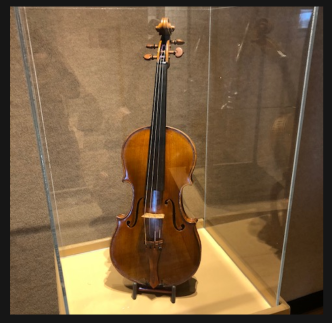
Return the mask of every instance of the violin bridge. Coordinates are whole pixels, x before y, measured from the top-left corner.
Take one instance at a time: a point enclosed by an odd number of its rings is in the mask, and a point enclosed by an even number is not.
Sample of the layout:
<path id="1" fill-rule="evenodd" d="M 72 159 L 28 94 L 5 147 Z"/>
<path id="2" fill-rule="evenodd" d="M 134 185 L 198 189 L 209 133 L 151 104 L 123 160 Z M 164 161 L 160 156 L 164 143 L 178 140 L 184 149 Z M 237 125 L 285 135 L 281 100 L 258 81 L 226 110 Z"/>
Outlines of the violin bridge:
<path id="1" fill-rule="evenodd" d="M 146 213 L 141 216 L 144 218 L 148 218 L 159 219 L 163 219 L 165 215 L 166 214 L 158 214 L 150 213 Z"/>

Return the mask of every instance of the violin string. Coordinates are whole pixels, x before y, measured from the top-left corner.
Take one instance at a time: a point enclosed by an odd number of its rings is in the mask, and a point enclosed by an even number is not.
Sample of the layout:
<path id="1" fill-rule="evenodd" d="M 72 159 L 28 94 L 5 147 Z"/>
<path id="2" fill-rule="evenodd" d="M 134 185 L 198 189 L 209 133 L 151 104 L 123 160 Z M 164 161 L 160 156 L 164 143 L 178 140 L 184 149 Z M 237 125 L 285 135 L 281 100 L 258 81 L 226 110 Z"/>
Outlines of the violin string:
<path id="1" fill-rule="evenodd" d="M 156 189 L 158 189 L 159 174 L 160 154 L 160 137 L 162 129 L 161 128 L 162 115 L 163 111 L 163 105 L 162 107 L 164 100 L 163 101 L 164 89 L 164 76 L 165 68 L 162 66 L 166 63 L 165 60 L 165 51 L 163 57 L 163 58 L 160 63 L 160 69 L 161 71 L 159 87 L 160 92 L 158 96 L 158 99 L 159 103 L 157 109 L 157 114 L 156 118 L 158 118 L 156 124 L 157 126 L 155 130 L 155 134 L 156 134 L 158 128 L 158 140 L 157 139 L 157 135 L 155 135 L 155 140 L 155 144 L 156 146 L 158 141 L 158 146 L 155 148 L 156 152 L 155 153 L 157 156 L 156 183 Z M 154 241 L 156 241 L 156 237 L 157 231 L 159 232 L 158 239 L 160 239 L 160 233 L 159 222 L 157 219 L 153 219 L 153 233 Z"/>
<path id="2" fill-rule="evenodd" d="M 148 162 L 146 174 L 146 184 L 145 191 L 144 210 L 144 214 L 146 213 L 147 195 L 149 184 L 150 167 L 150 163 L 151 157 L 150 159 L 151 153 L 151 139 L 149 145 Z M 157 70 L 158 66 L 156 64 L 155 81 L 154 92 L 152 110 L 152 117 L 150 131 L 150 140 L 151 138 L 151 130 L 153 122 L 154 116 L 154 104 L 156 93 L 156 86 L 157 74 Z M 144 222 L 145 224 L 145 221 Z"/>
<path id="3" fill-rule="evenodd" d="M 158 124 L 157 123 L 158 117 L 160 113 L 160 109 L 161 95 L 160 97 L 162 78 L 162 73 L 159 72 L 162 71 L 162 60 L 163 59 L 159 58 L 158 65 L 159 65 L 158 74 L 158 84 L 156 105 L 155 110 L 156 110 L 154 124 L 153 122 L 154 126 L 153 132 L 154 130 L 153 137 L 154 140 L 153 145 L 153 155 L 152 170 L 152 174 L 150 196 L 150 207 L 152 210 L 153 192 L 153 185 L 155 180 L 154 176 L 155 172 L 155 162 L 157 151 L 157 147 L 156 143 L 157 133 Z"/>
<path id="4" fill-rule="evenodd" d="M 145 198 L 144 209 L 144 213 L 146 213 L 147 201 L 148 192 L 153 189 L 152 188 L 152 180 L 150 183 L 151 164 L 153 147 L 153 143 L 151 139 L 152 138 L 154 123 L 155 125 L 155 119 L 158 94 L 158 89 L 160 70 L 160 65 L 157 61 L 156 68 L 155 80 L 154 95 L 152 117 L 151 125 L 150 130 L 150 141 L 148 159 L 147 176 L 146 187 Z"/>
<path id="5" fill-rule="evenodd" d="M 160 141 L 161 131 L 164 129 L 161 129 L 161 124 L 163 111 L 162 108 L 162 103 L 164 102 L 163 98 L 164 92 L 164 68 L 162 68 L 161 77 L 162 84 L 161 85 L 160 102 L 161 100 L 160 107 L 159 115 L 158 128 L 158 143 L 160 148 Z M 157 166 L 156 183 L 156 187 L 158 187 L 159 179 L 159 175 L 160 153 L 160 149 L 158 149 L 157 156 Z"/>
<path id="6" fill-rule="evenodd" d="M 152 147 L 152 165 L 151 176 L 150 199 L 150 209 L 152 210 L 153 197 L 153 193 L 155 172 L 155 162 L 157 151 L 157 132 L 158 124 L 157 122 L 159 118 L 157 117 L 160 115 L 161 97 L 160 95 L 162 82 L 162 60 L 159 56 L 158 65 L 158 71 L 157 88 L 155 104 L 154 111 L 153 129 L 151 129 L 152 134 L 151 139 L 152 137 L 151 143 Z M 149 234 L 150 240 L 153 236 L 153 240 L 155 241 L 154 236 L 155 238 L 156 224 L 156 219 L 148 219 L 149 227 Z"/>
<path id="7" fill-rule="evenodd" d="M 155 109 L 157 94 L 158 83 L 159 73 L 159 65 L 157 62 L 156 67 L 155 80 L 154 95 L 153 99 L 152 116 L 150 131 L 150 140 L 148 158 L 147 174 L 145 175 L 147 176 L 145 192 L 144 211 L 143 210 L 144 214 L 145 214 L 147 210 L 147 200 L 149 188 L 149 184 L 152 188 L 152 184 L 150 184 L 150 176 L 151 160 L 152 148 L 153 144 L 151 140 L 152 128 L 155 122 L 154 123 L 155 117 Z M 144 230 L 145 242 L 147 241 L 146 232 L 147 234 L 146 222 L 146 218 L 143 219 Z"/>
<path id="8" fill-rule="evenodd" d="M 160 160 L 160 148 L 161 150 L 160 141 L 160 137 L 162 129 L 161 128 L 161 124 L 163 109 L 163 105 L 164 99 L 163 101 L 164 89 L 164 77 L 165 69 L 163 66 L 165 63 L 165 53 L 164 51 L 163 59 L 160 66 L 161 72 L 160 81 L 161 79 L 160 86 L 160 95 L 158 96 L 160 103 L 158 106 L 158 117 L 159 121 L 157 122 L 158 126 L 158 141 L 156 137 L 156 142 L 158 142 L 157 155 L 157 164 L 156 183 L 156 189 L 158 189 Z M 154 222 L 154 237 L 155 237 L 154 241 L 156 241 L 156 235 L 157 231 L 160 232 L 159 223 L 160 225 L 159 220 L 156 219 Z M 160 233 L 157 238 L 160 239 Z"/>

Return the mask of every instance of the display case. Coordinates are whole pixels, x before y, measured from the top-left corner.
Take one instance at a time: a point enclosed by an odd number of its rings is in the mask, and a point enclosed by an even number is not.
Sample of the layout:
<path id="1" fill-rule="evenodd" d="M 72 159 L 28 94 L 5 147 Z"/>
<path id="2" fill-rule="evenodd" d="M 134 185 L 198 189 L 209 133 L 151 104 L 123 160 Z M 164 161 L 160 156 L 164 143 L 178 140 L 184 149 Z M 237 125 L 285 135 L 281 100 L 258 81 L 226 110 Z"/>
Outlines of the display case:
<path id="1" fill-rule="evenodd" d="M 289 307 L 280 294 L 304 110 L 311 55 L 318 8 L 299 7 L 16 7 L 15 10 L 41 163 L 53 239 L 60 314 L 289 314 Z M 150 274 L 146 288 L 138 288 L 135 279 L 131 280 L 121 267 L 115 251 L 110 248 L 112 240 L 121 253 L 126 253 L 136 268 L 145 254 L 136 255 L 143 231 L 136 234 L 119 229 L 120 222 L 131 229 L 150 223 L 163 222 L 159 229 L 163 242 L 158 258 L 148 257 Z M 160 159 L 164 164 L 156 170 L 165 170 L 163 188 L 172 198 L 161 197 L 164 209 L 156 212 L 152 206 L 147 210 L 143 194 L 149 186 L 149 165 L 154 162 L 150 152 L 155 118 L 164 115 L 167 128 L 164 142 L 158 138 L 155 145 L 167 151 Z M 168 278 L 160 281 L 155 277 L 174 272 L 173 264 L 178 261 L 177 270 L 185 271 L 184 258 L 195 258 L 193 267 L 187 278 L 171 284 L 172 289 L 151 287 L 156 279 L 161 286 Z M 172 226 L 167 224 L 167 217 L 172 217 Z M 123 235 L 115 244 L 116 233 Z M 138 168 L 146 160 L 145 169 Z M 157 114 L 156 105 L 163 111 Z M 151 196 L 158 190 L 151 188 Z M 180 238 L 171 242 L 175 235 Z"/>

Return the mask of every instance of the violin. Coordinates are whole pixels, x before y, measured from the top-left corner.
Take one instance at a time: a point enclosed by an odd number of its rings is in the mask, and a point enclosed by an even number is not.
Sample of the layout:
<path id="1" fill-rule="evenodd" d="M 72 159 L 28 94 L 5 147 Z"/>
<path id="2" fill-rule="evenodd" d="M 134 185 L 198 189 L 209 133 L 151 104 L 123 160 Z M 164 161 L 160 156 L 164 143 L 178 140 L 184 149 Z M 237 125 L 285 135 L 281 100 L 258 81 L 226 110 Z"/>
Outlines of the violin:
<path id="1" fill-rule="evenodd" d="M 110 243 L 110 257 L 113 265 L 122 276 L 139 285 L 154 290 L 161 288 L 174 287 L 187 281 L 194 275 L 200 265 L 201 257 L 201 243 L 196 224 L 198 219 L 188 217 L 185 212 L 182 200 L 182 193 L 185 185 L 192 185 L 192 175 L 196 162 L 196 148 L 190 137 L 180 130 L 166 125 L 167 72 L 170 65 L 170 58 L 172 54 L 179 58 L 184 54 L 182 48 L 171 51 L 171 44 L 183 44 L 182 39 L 171 40 L 170 36 L 176 27 L 171 25 L 168 18 L 162 18 L 156 29 L 159 33 L 160 40 L 158 45 L 147 45 L 146 48 L 157 48 L 157 55 L 144 55 L 144 60 L 156 60 L 156 68 L 151 125 L 137 129 L 128 136 L 122 147 L 122 162 L 124 173 L 122 181 L 131 183 L 133 194 L 131 208 L 128 214 L 121 214 L 116 217 L 117 224 Z"/>

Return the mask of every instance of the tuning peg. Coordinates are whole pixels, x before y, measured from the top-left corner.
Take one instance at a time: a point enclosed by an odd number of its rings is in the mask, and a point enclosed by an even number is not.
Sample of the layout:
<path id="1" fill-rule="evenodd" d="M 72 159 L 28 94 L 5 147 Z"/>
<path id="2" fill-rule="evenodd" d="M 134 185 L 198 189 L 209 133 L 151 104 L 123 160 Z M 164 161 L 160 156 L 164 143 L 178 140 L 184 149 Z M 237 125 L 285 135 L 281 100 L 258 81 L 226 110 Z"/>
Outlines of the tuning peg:
<path id="1" fill-rule="evenodd" d="M 153 56 L 152 54 L 146 54 L 142 57 L 146 60 L 150 60 L 157 59 L 157 56 Z"/>
<path id="2" fill-rule="evenodd" d="M 146 48 L 152 48 L 153 49 L 158 48 L 158 45 L 156 44 L 148 44 L 147 43 Z"/>
<path id="3" fill-rule="evenodd" d="M 169 54 L 173 54 L 178 58 L 182 56 L 184 52 L 183 53 L 183 49 L 179 47 L 178 47 L 174 50 L 176 51 L 169 51 Z"/>
<path id="4" fill-rule="evenodd" d="M 180 39 L 175 39 L 177 40 L 171 40 L 169 41 L 173 44 L 176 44 L 181 45 L 185 43 L 184 41 Z"/>

